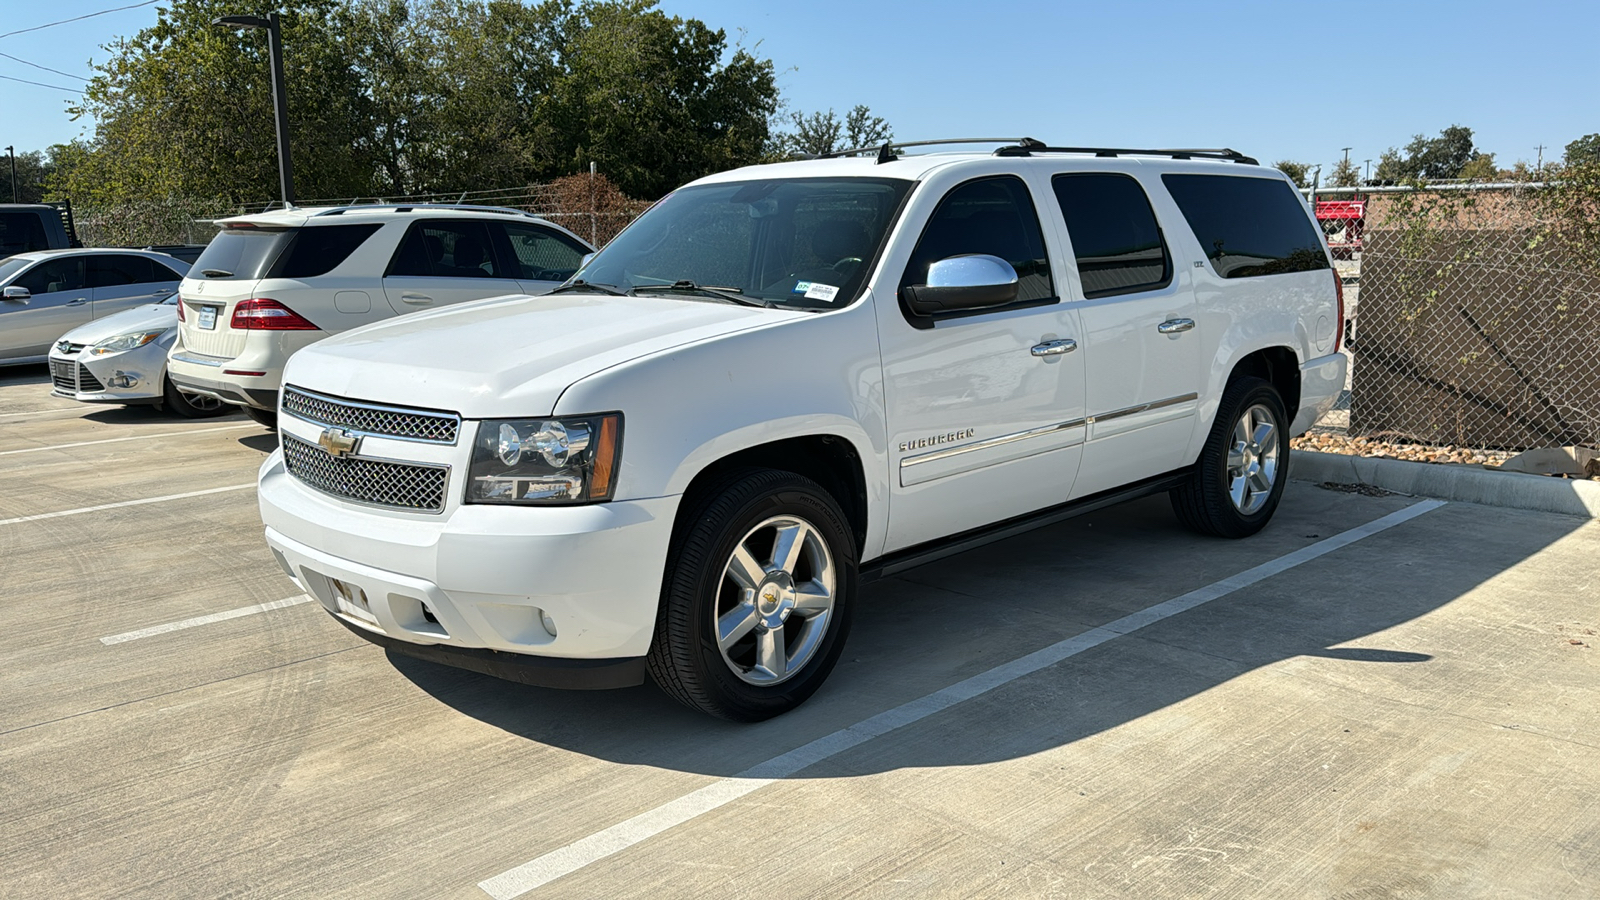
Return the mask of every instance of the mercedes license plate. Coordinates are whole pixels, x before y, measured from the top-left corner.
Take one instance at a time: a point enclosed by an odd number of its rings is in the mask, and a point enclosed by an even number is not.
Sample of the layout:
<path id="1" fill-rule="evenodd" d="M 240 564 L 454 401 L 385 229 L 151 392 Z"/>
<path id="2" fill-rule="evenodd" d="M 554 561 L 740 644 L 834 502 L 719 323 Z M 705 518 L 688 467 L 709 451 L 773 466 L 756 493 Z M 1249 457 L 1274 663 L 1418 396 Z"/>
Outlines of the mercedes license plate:
<path id="1" fill-rule="evenodd" d="M 198 327 L 203 330 L 214 330 L 216 326 L 218 307 L 212 306 L 201 306 L 199 310 Z"/>

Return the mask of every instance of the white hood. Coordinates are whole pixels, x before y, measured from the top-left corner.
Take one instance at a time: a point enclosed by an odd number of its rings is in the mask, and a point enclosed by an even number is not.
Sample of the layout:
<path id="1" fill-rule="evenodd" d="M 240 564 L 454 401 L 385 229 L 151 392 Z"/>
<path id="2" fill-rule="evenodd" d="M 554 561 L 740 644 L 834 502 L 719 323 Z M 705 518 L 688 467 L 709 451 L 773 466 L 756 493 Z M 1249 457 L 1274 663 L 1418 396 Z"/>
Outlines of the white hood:
<path id="1" fill-rule="evenodd" d="M 94 320 L 70 331 L 57 341 L 65 340 L 78 344 L 91 345 L 108 338 L 127 333 L 171 329 L 177 326 L 177 306 L 172 304 L 148 304 Z"/>
<path id="2" fill-rule="evenodd" d="M 352 399 L 455 411 L 469 418 L 549 415 L 565 388 L 590 374 L 663 350 L 780 321 L 806 317 L 809 313 L 737 306 L 692 298 L 624 297 L 571 293 L 552 296 L 495 298 L 403 316 L 324 339 L 292 356 L 285 370 L 284 383 Z"/>

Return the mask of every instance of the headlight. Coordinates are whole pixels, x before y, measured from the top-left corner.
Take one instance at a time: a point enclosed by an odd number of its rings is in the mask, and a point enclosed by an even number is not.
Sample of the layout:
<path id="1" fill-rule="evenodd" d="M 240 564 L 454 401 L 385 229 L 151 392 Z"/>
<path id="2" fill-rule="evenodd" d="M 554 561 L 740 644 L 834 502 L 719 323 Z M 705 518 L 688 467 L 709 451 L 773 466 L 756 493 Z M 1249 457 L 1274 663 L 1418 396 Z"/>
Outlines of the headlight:
<path id="1" fill-rule="evenodd" d="M 98 342 L 89 349 L 89 353 L 93 355 L 103 355 L 131 350 L 145 345 L 155 340 L 165 333 L 165 329 L 161 330 L 129 333 L 115 336 Z"/>
<path id="2" fill-rule="evenodd" d="M 619 464 L 622 418 L 618 412 L 600 415 L 537 419 L 485 420 L 479 425 L 470 466 L 465 502 L 556 505 L 606 501 L 612 497 Z"/>

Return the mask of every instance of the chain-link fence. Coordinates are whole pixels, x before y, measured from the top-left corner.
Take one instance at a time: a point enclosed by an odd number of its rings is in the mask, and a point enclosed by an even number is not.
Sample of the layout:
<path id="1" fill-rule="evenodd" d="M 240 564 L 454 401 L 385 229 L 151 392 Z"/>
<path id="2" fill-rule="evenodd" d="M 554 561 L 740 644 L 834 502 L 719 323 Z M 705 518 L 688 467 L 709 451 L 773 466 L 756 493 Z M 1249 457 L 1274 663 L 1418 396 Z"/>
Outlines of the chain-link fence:
<path id="1" fill-rule="evenodd" d="M 626 197 L 602 175 L 579 174 L 546 183 L 499 189 L 401 196 L 323 198 L 298 201 L 301 207 L 371 204 L 462 204 L 516 208 L 541 216 L 564 227 L 598 247 L 603 245 L 652 204 Z M 180 199 L 112 204 L 79 204 L 74 209 L 78 237 L 87 246 L 137 246 L 207 243 L 216 232 L 215 220 L 281 206 L 276 202 L 234 203 Z"/>
<path id="2" fill-rule="evenodd" d="M 1600 443 L 1600 272 L 1589 228 L 1573 226 L 1550 200 L 1552 187 L 1524 186 L 1493 189 L 1405 190 L 1367 195 L 1357 221 L 1331 231 L 1324 218 L 1324 230 L 1346 283 L 1352 375 L 1347 422 L 1349 436 L 1432 445 L 1512 450 Z M 1337 412 L 1326 421 L 1343 425 Z"/>

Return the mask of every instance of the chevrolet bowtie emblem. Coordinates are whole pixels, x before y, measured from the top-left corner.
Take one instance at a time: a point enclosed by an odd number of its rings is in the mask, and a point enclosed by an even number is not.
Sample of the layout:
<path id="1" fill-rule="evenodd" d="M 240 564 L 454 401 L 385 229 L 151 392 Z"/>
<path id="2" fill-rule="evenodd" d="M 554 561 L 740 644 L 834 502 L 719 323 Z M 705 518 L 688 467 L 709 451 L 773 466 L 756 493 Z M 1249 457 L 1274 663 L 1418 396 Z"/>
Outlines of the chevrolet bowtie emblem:
<path id="1" fill-rule="evenodd" d="M 339 457 L 354 453 L 358 448 L 361 437 L 338 427 L 328 427 L 319 436 L 318 443 L 331 455 Z"/>

